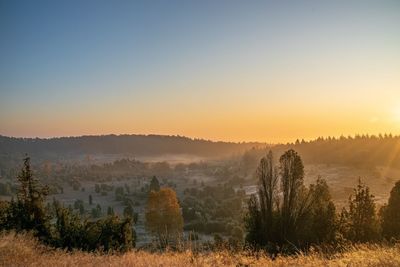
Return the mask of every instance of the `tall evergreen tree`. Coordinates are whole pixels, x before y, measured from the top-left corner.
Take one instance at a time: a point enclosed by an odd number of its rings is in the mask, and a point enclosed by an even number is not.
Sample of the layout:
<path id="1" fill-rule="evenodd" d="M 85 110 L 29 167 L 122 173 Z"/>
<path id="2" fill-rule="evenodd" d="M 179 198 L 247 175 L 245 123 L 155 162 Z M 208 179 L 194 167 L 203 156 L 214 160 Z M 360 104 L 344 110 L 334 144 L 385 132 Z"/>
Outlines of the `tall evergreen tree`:
<path id="1" fill-rule="evenodd" d="M 12 223 L 17 229 L 26 230 L 34 230 L 39 237 L 39 238 L 44 239 L 48 238 L 50 234 L 49 229 L 49 218 L 46 212 L 44 203 L 45 199 L 48 194 L 48 188 L 40 185 L 37 179 L 34 178 L 30 163 L 30 158 L 26 157 L 24 160 L 24 165 L 17 179 L 19 183 L 19 189 L 17 195 L 17 202 L 12 201 L 10 209 L 11 213 L 9 217 L 15 219 Z"/>

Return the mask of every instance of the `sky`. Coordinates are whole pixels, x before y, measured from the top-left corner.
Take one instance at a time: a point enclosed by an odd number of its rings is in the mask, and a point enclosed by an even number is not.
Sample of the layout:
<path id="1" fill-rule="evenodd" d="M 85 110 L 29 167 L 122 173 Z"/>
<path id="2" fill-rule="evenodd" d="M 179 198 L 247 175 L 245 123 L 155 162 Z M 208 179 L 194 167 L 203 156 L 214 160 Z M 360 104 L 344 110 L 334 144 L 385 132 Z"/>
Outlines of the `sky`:
<path id="1" fill-rule="evenodd" d="M 224 1 L 220 0 L 204 1 L 110 1 L 96 0 L 34 1 L 0 0 L 0 135 L 23 137 L 42 137 L 108 134 L 158 134 L 181 135 L 212 140 L 282 142 L 328 136 L 387 133 L 400 134 L 400 1 Z"/>

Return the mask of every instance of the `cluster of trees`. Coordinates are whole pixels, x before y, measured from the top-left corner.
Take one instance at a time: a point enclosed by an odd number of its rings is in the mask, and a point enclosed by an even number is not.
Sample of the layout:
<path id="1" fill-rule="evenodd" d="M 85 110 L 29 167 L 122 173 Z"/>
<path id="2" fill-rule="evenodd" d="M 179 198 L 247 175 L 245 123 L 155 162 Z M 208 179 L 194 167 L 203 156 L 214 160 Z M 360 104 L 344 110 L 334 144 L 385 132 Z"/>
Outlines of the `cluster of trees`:
<path id="1" fill-rule="evenodd" d="M 271 150 L 260 162 L 256 172 L 259 181 L 258 194 L 251 197 L 248 203 L 248 212 L 245 222 L 247 231 L 246 240 L 253 247 L 266 249 L 272 253 L 283 252 L 289 252 L 310 247 L 317 244 L 336 244 L 340 241 L 347 240 L 353 242 L 366 242 L 379 240 L 382 236 L 388 239 L 393 238 L 400 239 L 400 182 L 396 183 L 390 195 L 389 203 L 381 209 L 378 217 L 373 196 L 368 187 L 359 180 L 359 184 L 349 199 L 349 205 L 338 214 L 329 192 L 329 188 L 326 182 L 320 178 L 308 187 L 304 186 L 304 168 L 303 163 L 298 153 L 293 150 L 288 150 L 279 158 L 279 164 L 275 164 Z"/>
<path id="2" fill-rule="evenodd" d="M 223 237 L 227 237 L 230 245 L 235 244 L 239 244 L 243 242 L 243 202 L 245 198 L 245 192 L 239 189 L 235 191 L 229 183 L 212 186 L 208 186 L 189 188 L 184 190 L 184 198 L 182 202 L 182 211 L 185 222 L 184 230 L 199 233 L 216 235 L 215 239 L 217 243 L 221 243 Z"/>
<path id="3" fill-rule="evenodd" d="M 82 186 L 86 181 L 91 181 L 96 182 L 95 191 L 103 195 L 107 195 L 115 189 L 107 183 L 114 181 L 125 181 L 131 185 L 125 185 L 126 193 L 130 194 L 139 189 L 147 192 L 147 179 L 155 175 L 164 181 L 168 181 L 170 187 L 174 186 L 171 178 L 181 177 L 185 180 L 186 170 L 203 171 L 202 167 L 206 168 L 205 164 L 180 164 L 175 167 L 171 166 L 168 162 L 144 162 L 133 159 L 120 159 L 109 163 L 84 165 L 67 163 L 52 163 L 48 162 L 41 164 L 34 164 L 36 174 L 41 177 L 41 181 L 49 185 L 50 193 L 53 194 L 63 193 L 64 189 L 64 184 L 67 184 L 76 191 L 80 190 L 83 191 L 86 189 Z M 8 185 L 14 178 L 14 168 L 11 165 L 6 168 L 10 169 L 4 177 Z M 0 194 L 2 193 L 0 183 Z M 132 188 L 132 192 L 128 191 Z"/>
<path id="4" fill-rule="evenodd" d="M 119 250 L 123 251 L 131 249 L 135 244 L 135 233 L 133 227 L 133 219 L 129 216 L 122 218 L 112 215 L 100 220 L 95 221 L 82 218 L 79 214 L 73 213 L 72 209 L 63 207 L 55 200 L 50 208 L 46 208 L 45 203 L 49 188 L 41 186 L 33 176 L 30 164 L 30 158 L 24 159 L 24 166 L 21 172 L 18 176 L 19 187 L 16 200 L 13 199 L 9 202 L 2 202 L 0 214 L 0 229 L 22 231 L 31 231 L 41 240 L 48 244 L 55 246 L 69 249 L 96 250 Z M 82 203 L 78 201 L 75 204 L 76 208 L 81 209 Z"/>

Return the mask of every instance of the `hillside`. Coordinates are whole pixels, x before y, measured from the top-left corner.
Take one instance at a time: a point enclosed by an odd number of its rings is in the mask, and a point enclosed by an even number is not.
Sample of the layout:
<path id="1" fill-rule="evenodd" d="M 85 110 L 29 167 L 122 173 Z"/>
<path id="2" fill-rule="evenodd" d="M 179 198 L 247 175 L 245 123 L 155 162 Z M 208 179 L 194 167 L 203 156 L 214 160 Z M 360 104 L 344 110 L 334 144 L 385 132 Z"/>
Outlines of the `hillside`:
<path id="1" fill-rule="evenodd" d="M 343 252 L 329 257 L 316 253 L 305 254 L 294 256 L 279 256 L 273 260 L 269 257 L 265 255 L 256 255 L 243 252 L 235 253 L 226 251 L 216 252 L 207 252 L 195 253 L 189 250 L 182 252 L 175 252 L 153 253 L 142 251 L 134 251 L 123 254 L 106 254 L 86 253 L 77 251 L 70 253 L 64 251 L 51 249 L 39 244 L 35 240 L 26 235 L 4 234 L 0 236 L 0 266 L 79 266 L 83 267 L 88 266 L 166 266 L 251 266 L 353 266 L 385 266 L 389 267 L 400 266 L 400 246 L 388 247 L 375 245 L 373 246 L 364 245 L 356 247 L 350 247 Z"/>
<path id="2" fill-rule="evenodd" d="M 44 139 L 40 138 L 20 138 L 0 136 L 0 154 L 5 155 L 18 155 L 26 153 L 34 157 L 43 158 L 61 157 L 94 154 L 128 154 L 136 156 L 150 156 L 168 154 L 182 154 L 202 156 L 225 156 L 234 153 L 242 152 L 252 147 L 262 145 L 259 143 L 249 143 L 217 142 L 200 139 L 192 139 L 187 137 L 177 136 L 155 135 L 111 135 L 93 136 L 65 137 Z"/>
<path id="3" fill-rule="evenodd" d="M 154 157 L 162 155 L 190 155 L 202 157 L 214 157 L 228 156 L 245 152 L 252 158 L 257 160 L 271 148 L 277 155 L 291 148 L 299 152 L 306 164 L 341 164 L 357 166 L 374 166 L 383 165 L 393 167 L 400 167 L 400 136 L 385 135 L 373 136 L 363 135 L 335 138 L 330 137 L 317 139 L 309 141 L 297 141 L 293 143 L 270 145 L 266 143 L 249 142 L 245 143 L 225 142 L 217 142 L 201 139 L 193 139 L 181 136 L 153 135 L 113 135 L 66 137 L 44 139 L 40 138 L 21 138 L 0 136 L 0 160 L 14 159 L 17 155 L 19 161 L 23 154 L 28 153 L 32 158 L 51 160 L 51 159 L 74 158 L 90 155 L 112 155 L 144 157 Z"/>
<path id="4" fill-rule="evenodd" d="M 296 141 L 295 143 L 281 144 L 277 144 L 271 148 L 275 155 L 280 155 L 285 151 L 289 149 L 294 149 L 300 154 L 305 164 L 331 164 L 344 165 L 356 167 L 367 167 L 372 168 L 378 166 L 400 168 L 400 136 L 384 135 L 376 136 L 372 135 L 353 136 L 336 138 L 331 137 L 323 138 L 322 137 L 311 141 Z M 259 159 L 267 153 L 270 147 L 254 149 L 247 151 L 247 161 L 254 160 L 253 163 L 258 163 Z"/>

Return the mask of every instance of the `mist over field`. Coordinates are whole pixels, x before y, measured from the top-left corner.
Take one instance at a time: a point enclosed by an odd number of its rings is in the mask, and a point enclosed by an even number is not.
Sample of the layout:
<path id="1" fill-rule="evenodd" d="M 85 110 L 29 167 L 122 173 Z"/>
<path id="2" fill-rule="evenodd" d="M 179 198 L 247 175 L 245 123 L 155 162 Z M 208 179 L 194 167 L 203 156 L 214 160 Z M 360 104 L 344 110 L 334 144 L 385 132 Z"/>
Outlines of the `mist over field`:
<path id="1" fill-rule="evenodd" d="M 0 137 L 1 176 L 0 185 L 2 199 L 9 199 L 16 194 L 18 185 L 16 179 L 23 158 L 27 155 L 31 156 L 34 173 L 41 183 L 50 186 L 49 204 L 54 199 L 80 212 L 84 216 L 93 216 L 95 208 L 100 207 L 99 216 L 105 216 L 111 208 L 113 213 L 123 217 L 125 207 L 132 205 L 137 218 L 135 226 L 137 247 L 147 246 L 152 243 L 151 235 L 145 230 L 145 216 L 147 197 L 152 178 L 156 177 L 162 187 L 170 187 L 175 190 L 181 206 L 184 223 L 184 234 L 190 235 L 192 230 L 196 232 L 196 238 L 205 242 L 213 240 L 215 234 L 219 234 L 228 239 L 234 233 L 234 229 L 241 231 L 244 238 L 244 226 L 242 221 L 246 210 L 245 205 L 250 195 L 258 193 L 259 182 L 256 171 L 261 159 L 271 150 L 276 158 L 287 150 L 292 149 L 298 152 L 304 162 L 304 183 L 308 185 L 313 183 L 320 177 L 326 180 L 335 204 L 340 208 L 345 207 L 359 178 L 370 187 L 378 207 L 387 203 L 390 191 L 396 181 L 400 180 L 400 153 L 393 153 L 400 142 L 400 137 L 390 135 L 335 137 L 321 138 L 307 142 L 303 140 L 285 144 L 217 142 L 175 136 L 112 135 L 108 136 L 92 136 L 46 139 L 40 139 Z M 89 203 L 89 195 L 92 199 L 92 204 Z M 226 208 L 230 209 L 228 214 Z"/>

